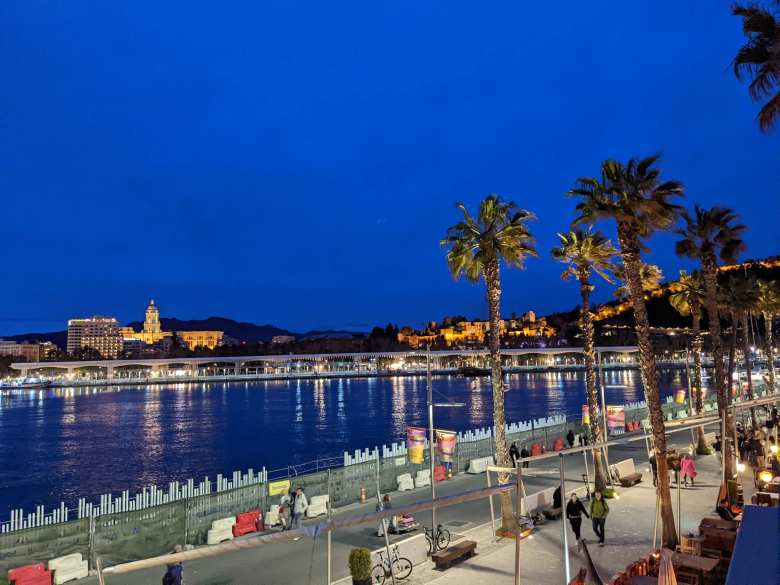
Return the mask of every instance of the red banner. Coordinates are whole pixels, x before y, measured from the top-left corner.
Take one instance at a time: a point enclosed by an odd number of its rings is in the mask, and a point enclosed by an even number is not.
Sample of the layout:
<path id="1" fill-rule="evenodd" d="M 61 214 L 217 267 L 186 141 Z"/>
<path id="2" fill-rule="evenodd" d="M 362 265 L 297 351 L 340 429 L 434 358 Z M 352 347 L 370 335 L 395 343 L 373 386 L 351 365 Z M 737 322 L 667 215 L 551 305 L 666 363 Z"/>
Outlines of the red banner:
<path id="1" fill-rule="evenodd" d="M 436 437 L 437 449 L 439 456 L 440 462 L 452 462 L 453 460 L 454 452 L 456 444 L 456 433 L 448 431 L 435 430 Z"/>

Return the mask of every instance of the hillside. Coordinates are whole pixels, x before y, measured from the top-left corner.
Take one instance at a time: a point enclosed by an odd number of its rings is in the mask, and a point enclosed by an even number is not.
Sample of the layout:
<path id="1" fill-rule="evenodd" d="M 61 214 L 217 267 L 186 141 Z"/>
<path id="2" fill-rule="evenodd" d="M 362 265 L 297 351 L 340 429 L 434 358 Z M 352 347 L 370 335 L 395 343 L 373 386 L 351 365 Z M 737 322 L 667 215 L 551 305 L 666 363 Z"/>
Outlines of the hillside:
<path id="1" fill-rule="evenodd" d="M 239 341 L 249 343 L 266 342 L 278 335 L 292 335 L 297 337 L 300 335 L 269 324 L 259 325 L 247 322 L 240 322 L 227 318 L 213 316 L 205 319 L 195 320 L 182 320 L 175 318 L 160 318 L 161 327 L 165 331 L 182 331 L 215 330 L 222 331 L 229 337 Z M 138 332 L 144 327 L 142 321 L 135 321 L 128 324 Z"/>

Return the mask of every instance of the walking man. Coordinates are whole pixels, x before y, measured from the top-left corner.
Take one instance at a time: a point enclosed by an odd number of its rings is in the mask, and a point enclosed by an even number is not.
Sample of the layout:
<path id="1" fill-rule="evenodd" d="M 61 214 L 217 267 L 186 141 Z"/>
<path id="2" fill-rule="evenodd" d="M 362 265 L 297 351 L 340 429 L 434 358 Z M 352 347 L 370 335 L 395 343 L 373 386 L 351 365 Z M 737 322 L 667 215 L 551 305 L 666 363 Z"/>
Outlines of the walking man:
<path id="1" fill-rule="evenodd" d="M 292 510 L 293 513 L 292 526 L 293 531 L 302 527 L 302 519 L 308 508 L 308 502 L 302 488 L 298 487 L 295 493 L 295 497 Z"/>
<path id="2" fill-rule="evenodd" d="M 583 514 L 590 519 L 590 517 L 583 504 L 579 499 L 576 493 L 572 492 L 569 501 L 566 506 L 566 516 L 569 521 L 577 542 L 578 549 L 580 548 L 582 515 Z"/>
<path id="3" fill-rule="evenodd" d="M 517 460 L 519 459 L 520 455 L 516 442 L 513 442 L 509 449 L 509 455 L 512 463 L 512 467 L 515 468 L 517 467 Z"/>
<path id="4" fill-rule="evenodd" d="M 609 513 L 609 508 L 605 499 L 600 491 L 594 491 L 594 499 L 591 501 L 590 512 L 593 530 L 599 539 L 599 546 L 604 546 L 605 536 L 605 524 L 607 516 Z"/>
<path id="5" fill-rule="evenodd" d="M 162 581 L 162 585 L 183 585 L 183 566 L 181 562 L 168 564 L 166 568 L 166 572 L 163 577 Z M 178 544 L 174 548 L 174 553 L 179 553 L 183 551 L 183 547 Z"/>
<path id="6" fill-rule="evenodd" d="M 566 436 L 568 444 L 569 444 L 569 448 L 573 448 L 575 440 L 575 435 L 572 429 L 570 429 L 567 434 Z"/>

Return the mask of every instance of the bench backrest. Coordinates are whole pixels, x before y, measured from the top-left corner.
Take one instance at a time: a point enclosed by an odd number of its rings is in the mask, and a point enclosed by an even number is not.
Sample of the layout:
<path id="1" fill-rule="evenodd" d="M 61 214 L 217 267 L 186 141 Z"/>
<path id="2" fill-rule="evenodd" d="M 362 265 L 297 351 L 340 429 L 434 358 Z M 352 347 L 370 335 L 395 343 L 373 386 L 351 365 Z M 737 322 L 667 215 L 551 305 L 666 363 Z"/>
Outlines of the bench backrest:
<path id="1" fill-rule="evenodd" d="M 611 472 L 619 477 L 625 477 L 636 473 L 636 469 L 632 458 L 624 460 L 610 466 Z"/>

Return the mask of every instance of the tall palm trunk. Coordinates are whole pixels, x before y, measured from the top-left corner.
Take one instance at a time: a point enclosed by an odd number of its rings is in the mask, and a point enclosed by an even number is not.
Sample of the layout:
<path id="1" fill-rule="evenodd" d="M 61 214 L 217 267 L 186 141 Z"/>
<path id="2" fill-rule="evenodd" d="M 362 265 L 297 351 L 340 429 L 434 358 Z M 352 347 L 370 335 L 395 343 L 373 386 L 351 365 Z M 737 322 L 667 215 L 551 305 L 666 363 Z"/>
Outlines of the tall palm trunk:
<path id="1" fill-rule="evenodd" d="M 578 278 L 580 284 L 581 302 L 581 309 L 580 313 L 581 325 L 584 337 L 584 355 L 590 435 L 592 444 L 600 443 L 602 439 L 601 426 L 599 422 L 599 416 L 603 416 L 605 413 L 598 414 L 598 406 L 596 388 L 594 329 L 589 306 L 589 301 L 591 286 L 588 281 L 588 274 L 584 271 L 579 271 Z M 595 490 L 605 492 L 607 485 L 601 451 L 595 448 L 592 452 L 594 463 L 594 476 Z"/>
<path id="2" fill-rule="evenodd" d="M 754 397 L 753 393 L 752 374 L 752 369 L 750 357 L 749 339 L 748 332 L 748 320 L 750 317 L 750 313 L 746 311 L 742 313 L 743 355 L 743 363 L 745 368 L 747 379 L 747 390 L 746 397 L 751 401 Z M 758 426 L 754 408 L 750 408 L 751 423 L 754 429 L 758 429 Z"/>
<path id="3" fill-rule="evenodd" d="M 692 399 L 696 413 L 700 415 L 703 411 L 702 396 L 702 374 L 701 355 L 703 343 L 700 324 L 701 314 L 701 308 L 697 305 L 691 307 L 692 325 L 692 337 L 691 344 L 693 356 L 693 383 L 692 385 L 693 395 Z M 708 448 L 705 439 L 703 426 L 697 427 L 697 453 L 706 453 Z"/>
<path id="4" fill-rule="evenodd" d="M 500 274 L 500 265 L 496 258 L 487 263 L 484 270 L 487 292 L 487 300 L 489 311 L 489 348 L 493 401 L 493 412 L 494 440 L 497 465 L 504 467 L 511 467 L 506 438 L 504 397 L 504 390 L 500 349 L 500 299 L 501 295 Z M 517 524 L 514 514 L 511 493 L 505 492 L 500 495 L 502 522 L 502 531 L 512 534 L 516 530 Z M 505 484 L 510 477 L 506 474 L 499 474 L 499 481 Z"/>
<path id="5" fill-rule="evenodd" d="M 641 262 L 640 251 L 640 242 L 636 231 L 630 226 L 618 223 L 618 234 L 629 292 L 636 323 L 636 329 L 640 358 L 640 369 L 651 423 L 658 478 L 658 493 L 661 503 L 662 535 L 664 546 L 674 549 L 678 543 L 678 538 L 675 524 L 670 491 L 664 418 L 658 386 L 658 378 L 651 340 L 649 321 L 644 299 L 644 292 L 640 275 Z"/>
<path id="6" fill-rule="evenodd" d="M 773 336 L 773 327 L 774 315 L 766 311 L 762 312 L 764 321 L 765 331 L 766 352 L 768 363 L 768 369 L 769 391 L 773 393 L 775 390 L 775 376 L 774 359 Z"/>
<path id="7" fill-rule="evenodd" d="M 721 335 L 720 318 L 717 306 L 717 264 L 714 254 L 710 253 L 702 257 L 702 272 L 705 286 L 706 298 L 706 307 L 708 318 L 711 348 L 713 357 L 715 386 L 716 390 L 719 415 L 724 422 L 725 436 L 721 437 L 722 453 L 726 478 L 734 475 L 734 453 L 725 437 L 733 436 L 733 420 L 728 415 L 728 398 L 723 359 L 723 353 Z"/>
<path id="8" fill-rule="evenodd" d="M 736 366 L 736 348 L 738 336 L 738 330 L 739 318 L 734 314 L 732 314 L 732 332 L 730 342 L 728 360 L 728 375 L 729 403 L 736 396 L 742 394 L 738 382 L 735 389 L 734 377 Z"/>

